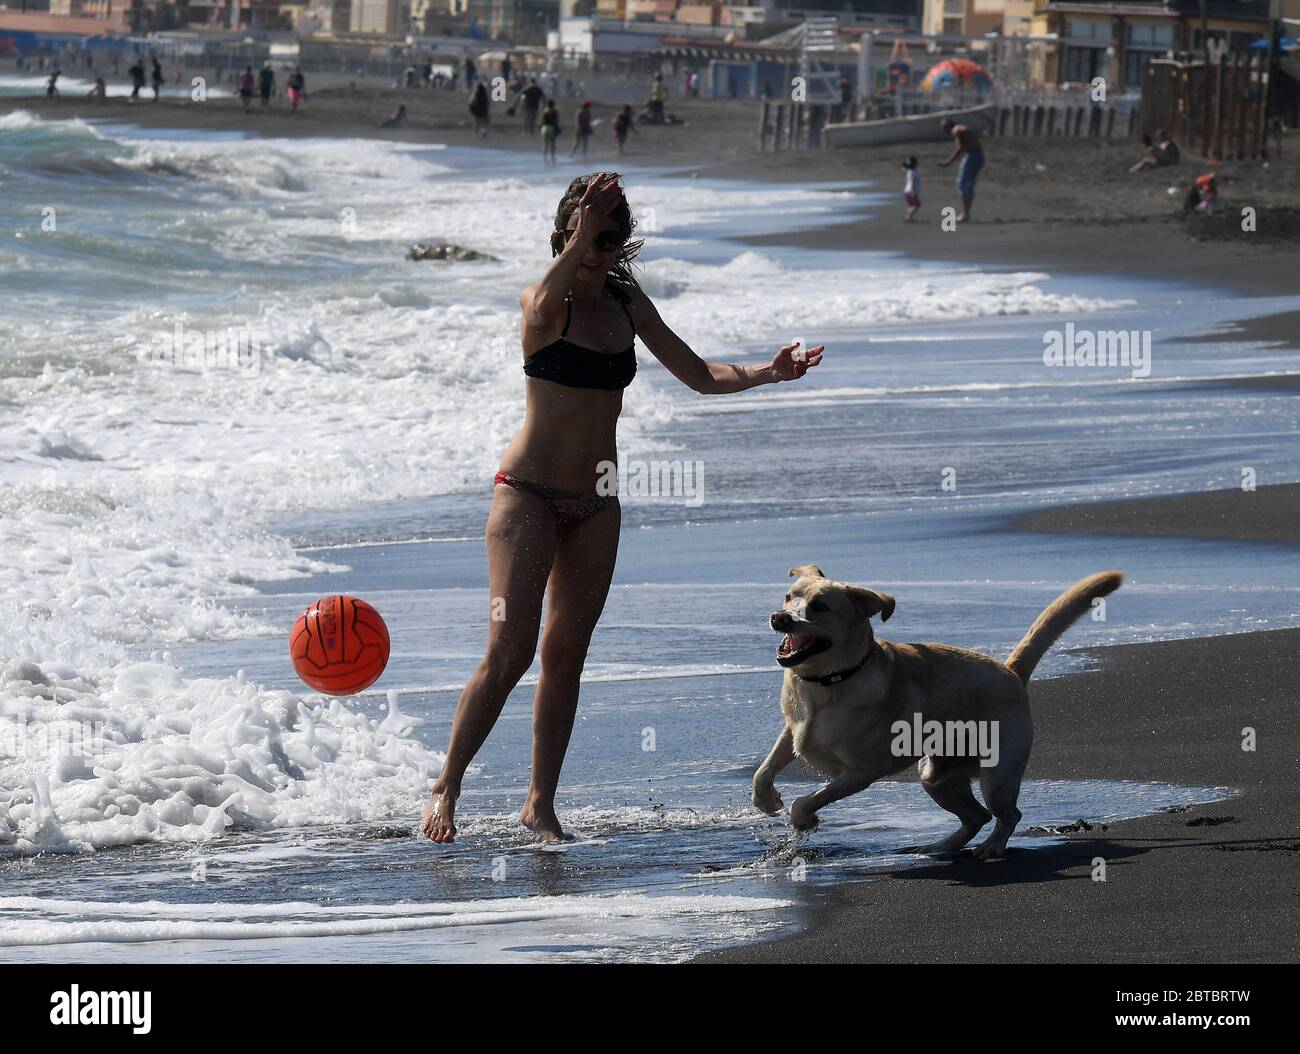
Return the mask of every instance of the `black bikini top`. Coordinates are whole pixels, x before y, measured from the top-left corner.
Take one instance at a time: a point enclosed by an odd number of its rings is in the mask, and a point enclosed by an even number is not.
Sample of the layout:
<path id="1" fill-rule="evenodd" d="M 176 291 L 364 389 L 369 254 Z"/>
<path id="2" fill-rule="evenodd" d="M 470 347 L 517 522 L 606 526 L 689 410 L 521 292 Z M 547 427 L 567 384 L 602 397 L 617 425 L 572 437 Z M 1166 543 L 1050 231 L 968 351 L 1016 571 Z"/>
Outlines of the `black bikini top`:
<path id="1" fill-rule="evenodd" d="M 569 387 L 615 391 L 626 388 L 633 381 L 637 368 L 634 347 L 630 345 L 625 351 L 614 353 L 600 352 L 574 344 L 565 338 L 571 319 L 572 300 L 566 302 L 566 322 L 560 338 L 526 358 L 523 365 L 524 373 L 530 377 L 547 380 Z M 635 334 L 635 327 L 625 302 L 618 300 L 626 314 Z"/>

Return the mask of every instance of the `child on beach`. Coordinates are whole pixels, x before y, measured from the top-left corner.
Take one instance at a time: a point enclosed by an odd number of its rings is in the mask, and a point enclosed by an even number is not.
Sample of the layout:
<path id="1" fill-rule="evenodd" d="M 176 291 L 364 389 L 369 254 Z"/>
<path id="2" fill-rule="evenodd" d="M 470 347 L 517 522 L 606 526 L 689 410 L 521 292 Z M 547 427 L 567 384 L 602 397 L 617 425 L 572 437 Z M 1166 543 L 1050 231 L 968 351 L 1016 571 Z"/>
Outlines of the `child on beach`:
<path id="1" fill-rule="evenodd" d="M 919 182 L 919 175 L 917 169 L 917 157 L 911 155 L 901 164 L 906 173 L 904 190 L 903 194 L 907 208 L 905 222 L 912 222 L 915 214 L 921 206 Z"/>
<path id="2" fill-rule="evenodd" d="M 1213 211 L 1217 202 L 1217 187 L 1215 176 L 1210 172 L 1197 178 L 1195 182 L 1195 192 L 1197 199 L 1194 206 L 1197 211 L 1207 215 Z"/>

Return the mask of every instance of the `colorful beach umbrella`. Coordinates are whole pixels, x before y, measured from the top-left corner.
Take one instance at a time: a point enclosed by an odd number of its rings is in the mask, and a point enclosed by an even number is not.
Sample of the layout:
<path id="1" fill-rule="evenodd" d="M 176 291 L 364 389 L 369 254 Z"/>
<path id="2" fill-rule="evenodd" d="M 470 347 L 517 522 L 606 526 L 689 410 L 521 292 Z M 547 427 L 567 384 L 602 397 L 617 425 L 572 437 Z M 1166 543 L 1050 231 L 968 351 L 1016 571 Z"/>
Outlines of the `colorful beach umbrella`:
<path id="1" fill-rule="evenodd" d="M 920 85 L 921 91 L 932 92 L 943 91 L 952 88 L 965 88 L 980 91 L 988 91 L 992 89 L 992 79 L 986 70 L 977 63 L 964 59 L 947 59 L 936 64 L 925 75 Z"/>

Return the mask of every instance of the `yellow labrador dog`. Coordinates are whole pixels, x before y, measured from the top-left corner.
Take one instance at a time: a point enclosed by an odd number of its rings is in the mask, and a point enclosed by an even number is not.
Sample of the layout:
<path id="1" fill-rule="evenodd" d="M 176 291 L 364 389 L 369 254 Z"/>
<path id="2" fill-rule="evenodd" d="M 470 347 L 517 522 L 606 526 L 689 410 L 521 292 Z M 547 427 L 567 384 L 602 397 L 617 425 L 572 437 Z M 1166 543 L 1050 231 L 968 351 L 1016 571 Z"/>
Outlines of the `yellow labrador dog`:
<path id="1" fill-rule="evenodd" d="M 1044 610 L 1005 663 L 973 651 L 938 643 L 897 644 L 875 638 L 869 619 L 878 615 L 885 622 L 896 608 L 893 596 L 830 580 L 813 564 L 790 569 L 797 580 L 770 621 L 773 629 L 784 634 L 776 659 L 786 669 L 781 699 L 785 725 L 772 750 L 753 778 L 753 804 L 773 816 L 783 807 L 773 779 L 797 755 L 831 778 L 826 786 L 795 801 L 790 810 L 792 825 L 802 831 L 816 826 L 818 810 L 918 761 L 922 785 L 935 802 L 958 817 L 962 827 L 950 836 L 916 851 L 937 856 L 955 856 L 993 816 L 997 825 L 975 852 L 978 859 L 1000 859 L 1021 816 L 1016 804 L 1031 746 L 1033 729 L 1026 684 L 1045 651 L 1099 598 L 1113 592 L 1123 582 L 1120 571 L 1101 572 L 1077 582 Z M 970 782 L 978 775 L 986 808 L 975 799 Z"/>

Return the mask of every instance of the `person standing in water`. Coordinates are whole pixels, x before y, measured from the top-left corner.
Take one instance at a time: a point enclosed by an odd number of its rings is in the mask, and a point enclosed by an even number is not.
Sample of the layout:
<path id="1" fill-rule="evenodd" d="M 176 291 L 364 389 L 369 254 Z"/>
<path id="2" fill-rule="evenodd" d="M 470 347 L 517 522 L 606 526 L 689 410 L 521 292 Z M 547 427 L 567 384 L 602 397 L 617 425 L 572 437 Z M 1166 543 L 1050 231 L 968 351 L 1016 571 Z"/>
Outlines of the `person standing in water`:
<path id="1" fill-rule="evenodd" d="M 553 99 L 547 99 L 541 118 L 540 130 L 542 139 L 544 164 L 553 165 L 557 163 L 556 156 L 556 146 L 560 131 L 558 110 Z"/>
<path id="2" fill-rule="evenodd" d="M 574 178 L 559 204 L 550 240 L 553 262 L 541 280 L 522 291 L 520 331 L 526 387 L 525 420 L 501 458 L 486 530 L 490 596 L 494 614 L 502 604 L 507 618 L 489 618 L 486 654 L 460 694 L 444 765 L 423 814 L 422 831 L 435 842 L 452 842 L 456 833 L 454 814 L 465 773 L 497 721 L 508 696 L 532 663 L 540 642 L 541 674 L 534 699 L 531 779 L 519 822 L 549 842 L 566 837 L 553 803 L 576 714 L 580 679 L 592 633 L 602 612 L 615 563 L 621 516 L 616 486 L 609 487 L 609 469 L 617 463 L 616 429 L 625 390 L 636 374 L 635 336 L 680 381 L 700 394 L 727 394 L 799 378 L 822 360 L 822 346 L 800 351 L 798 341 L 781 346 L 769 363 L 757 367 L 705 361 L 668 327 L 630 269 L 641 245 L 632 239 L 635 223 L 617 174 L 599 173 Z M 546 596 L 547 620 L 541 627 L 542 597 Z"/>
<path id="3" fill-rule="evenodd" d="M 980 139 L 968 126 L 955 123 L 952 119 L 944 119 L 940 125 L 944 133 L 950 135 L 954 142 L 953 153 L 947 158 L 938 162 L 940 167 L 947 167 L 964 154 L 957 183 L 963 206 L 962 211 L 957 217 L 957 222 L 964 222 L 970 219 L 974 198 L 977 177 L 985 162 Z"/>

